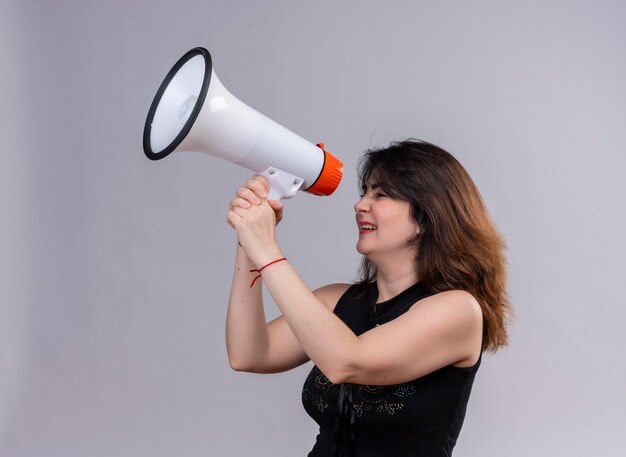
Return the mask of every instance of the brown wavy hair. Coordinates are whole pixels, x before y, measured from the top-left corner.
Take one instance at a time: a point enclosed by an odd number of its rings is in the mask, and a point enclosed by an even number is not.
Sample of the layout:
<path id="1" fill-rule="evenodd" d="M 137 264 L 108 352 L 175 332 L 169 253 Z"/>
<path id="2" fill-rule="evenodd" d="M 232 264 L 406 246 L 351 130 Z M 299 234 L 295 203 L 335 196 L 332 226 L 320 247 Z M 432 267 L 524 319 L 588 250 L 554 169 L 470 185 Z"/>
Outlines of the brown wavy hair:
<path id="1" fill-rule="evenodd" d="M 411 206 L 411 215 L 421 228 L 420 233 L 408 243 L 417 247 L 415 262 L 420 281 L 432 291 L 464 290 L 472 294 L 480 304 L 483 316 L 483 334 L 482 349 L 494 352 L 508 343 L 507 324 L 512 312 L 506 289 L 506 274 L 505 243 L 491 220 L 478 189 L 465 169 L 450 153 L 431 143 L 411 139 L 392 143 L 388 148 L 367 150 L 359 163 L 359 182 L 363 189 L 372 174 L 384 192 L 391 197 L 408 202 Z M 376 266 L 364 256 L 360 268 L 360 284 L 365 286 L 375 279 L 377 272 Z"/>

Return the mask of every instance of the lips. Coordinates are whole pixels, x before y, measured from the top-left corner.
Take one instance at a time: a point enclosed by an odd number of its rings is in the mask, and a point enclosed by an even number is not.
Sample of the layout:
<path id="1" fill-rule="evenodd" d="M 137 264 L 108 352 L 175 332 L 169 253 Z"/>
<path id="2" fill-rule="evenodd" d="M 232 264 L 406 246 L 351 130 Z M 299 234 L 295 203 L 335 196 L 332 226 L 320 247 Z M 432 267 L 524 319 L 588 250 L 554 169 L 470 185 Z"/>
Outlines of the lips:
<path id="1" fill-rule="evenodd" d="M 361 232 L 368 232 L 373 231 L 377 229 L 376 225 L 369 222 L 363 221 L 359 222 L 358 221 L 359 228 Z"/>

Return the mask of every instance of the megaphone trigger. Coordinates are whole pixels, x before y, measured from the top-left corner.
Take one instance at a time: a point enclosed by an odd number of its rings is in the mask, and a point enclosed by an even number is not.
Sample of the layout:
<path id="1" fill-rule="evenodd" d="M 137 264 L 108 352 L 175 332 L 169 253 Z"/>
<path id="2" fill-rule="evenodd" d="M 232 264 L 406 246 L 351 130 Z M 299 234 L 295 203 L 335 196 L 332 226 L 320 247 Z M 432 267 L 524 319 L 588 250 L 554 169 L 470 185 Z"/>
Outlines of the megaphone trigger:
<path id="1" fill-rule="evenodd" d="M 291 198 L 298 192 L 304 183 L 304 179 L 284 171 L 271 167 L 259 174 L 267 179 L 271 188 L 267 199 L 274 200 L 279 200 Z"/>

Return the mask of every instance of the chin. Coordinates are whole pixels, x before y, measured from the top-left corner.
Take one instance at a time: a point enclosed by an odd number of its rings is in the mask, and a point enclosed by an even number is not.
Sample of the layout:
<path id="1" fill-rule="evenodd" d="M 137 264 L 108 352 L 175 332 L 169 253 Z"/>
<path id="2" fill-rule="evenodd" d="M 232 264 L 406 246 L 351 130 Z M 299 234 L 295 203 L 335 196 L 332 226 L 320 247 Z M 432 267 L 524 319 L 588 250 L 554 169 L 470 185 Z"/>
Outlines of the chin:
<path id="1" fill-rule="evenodd" d="M 355 247 L 356 247 L 357 252 L 362 255 L 366 255 L 366 250 L 362 248 L 364 247 L 358 242 L 357 242 Z"/>
<path id="2" fill-rule="evenodd" d="M 359 243 L 357 241 L 356 248 L 357 252 L 360 254 L 364 256 L 369 256 L 367 255 L 371 254 L 371 250 L 368 249 Z"/>

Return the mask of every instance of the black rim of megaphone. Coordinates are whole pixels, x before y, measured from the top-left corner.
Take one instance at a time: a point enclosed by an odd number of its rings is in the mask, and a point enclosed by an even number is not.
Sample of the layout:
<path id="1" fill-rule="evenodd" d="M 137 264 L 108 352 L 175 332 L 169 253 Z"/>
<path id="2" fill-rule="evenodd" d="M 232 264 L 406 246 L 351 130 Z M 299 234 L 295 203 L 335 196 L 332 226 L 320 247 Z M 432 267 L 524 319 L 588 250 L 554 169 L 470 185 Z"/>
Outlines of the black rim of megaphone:
<path id="1" fill-rule="evenodd" d="M 188 134 L 201 110 L 209 87 L 212 70 L 212 61 L 211 56 L 208 50 L 202 47 L 196 47 L 185 54 L 178 60 L 169 72 L 161 84 L 154 98 L 149 110 L 144 129 L 143 142 L 144 151 L 147 157 L 152 160 L 158 160 L 163 158 L 172 153 Z M 161 151 L 155 153 L 151 147 L 151 127 L 156 110 L 166 89 L 173 78 L 183 65 L 189 60 L 198 55 L 203 55 L 205 64 L 205 73 L 203 79 L 201 90 L 193 110 L 185 124 L 173 141 L 165 148 Z"/>

